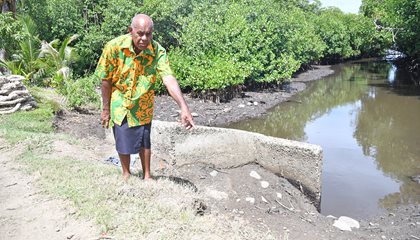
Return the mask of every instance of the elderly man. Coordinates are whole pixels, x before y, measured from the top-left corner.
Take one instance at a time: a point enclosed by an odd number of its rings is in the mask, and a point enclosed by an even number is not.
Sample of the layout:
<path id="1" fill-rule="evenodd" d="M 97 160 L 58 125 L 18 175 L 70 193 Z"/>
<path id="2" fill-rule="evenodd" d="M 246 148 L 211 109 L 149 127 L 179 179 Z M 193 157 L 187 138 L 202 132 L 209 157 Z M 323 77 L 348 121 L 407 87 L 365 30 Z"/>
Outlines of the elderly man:
<path id="1" fill-rule="evenodd" d="M 132 20 L 131 24 L 128 28 L 129 34 L 120 36 L 107 43 L 96 68 L 95 75 L 102 79 L 102 95 L 103 109 L 101 115 L 102 126 L 106 128 L 112 126 L 116 145 L 116 149 L 119 155 L 122 167 L 124 181 L 130 177 L 130 154 L 140 154 L 144 179 L 151 179 L 150 170 L 151 147 L 150 138 L 151 123 L 152 119 L 156 80 L 156 74 L 159 73 L 169 93 L 179 106 L 181 110 L 181 122 L 187 129 L 194 128 L 194 123 L 190 111 L 184 99 L 176 79 L 171 71 L 165 49 L 158 43 L 152 40 L 153 28 L 153 21 L 148 15 L 138 14 Z"/>

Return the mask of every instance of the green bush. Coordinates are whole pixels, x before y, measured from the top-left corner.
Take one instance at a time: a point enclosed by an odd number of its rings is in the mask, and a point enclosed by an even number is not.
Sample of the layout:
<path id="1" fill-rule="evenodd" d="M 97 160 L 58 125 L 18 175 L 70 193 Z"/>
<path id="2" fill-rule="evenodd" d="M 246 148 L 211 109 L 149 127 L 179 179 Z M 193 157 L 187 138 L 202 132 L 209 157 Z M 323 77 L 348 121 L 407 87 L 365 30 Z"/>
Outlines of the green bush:
<path id="1" fill-rule="evenodd" d="M 80 78 L 76 80 L 69 79 L 64 82 L 64 87 L 59 92 L 66 97 L 68 106 L 71 107 L 88 106 L 98 108 L 100 107 L 100 96 L 97 89 L 99 85 L 98 78 L 92 75 L 86 77 Z"/>
<path id="2" fill-rule="evenodd" d="M 383 27 L 382 31 L 386 31 L 386 29 L 392 29 L 396 32 L 395 39 L 396 48 L 404 53 L 420 62 L 420 1 L 408 0 L 363 0 L 361 8 L 363 14 L 371 19 L 376 21 L 379 26 Z"/>
<path id="3" fill-rule="evenodd" d="M 377 32 L 373 23 L 369 18 L 352 14 L 345 14 L 337 9 L 321 9 L 320 1 L 280 0 L 238 0 L 234 1 L 218 0 L 37 0 L 25 0 L 20 3 L 19 13 L 31 16 L 34 20 L 43 39 L 49 42 L 55 39 L 63 40 L 68 36 L 75 34 L 81 35 L 76 42 L 75 48 L 80 57 L 76 64 L 71 65 L 74 73 L 73 78 L 88 76 L 93 73 L 105 42 L 126 32 L 134 13 L 146 13 L 154 19 L 155 27 L 154 37 L 168 50 L 172 67 L 183 89 L 198 91 L 203 90 L 233 89 L 238 85 L 249 85 L 271 83 L 280 84 L 291 77 L 293 73 L 304 65 L 323 61 L 333 62 L 360 56 L 367 56 L 380 53 L 387 43 L 387 34 Z M 401 26 L 404 22 L 402 17 L 391 21 L 396 16 L 386 13 L 391 9 L 403 8 L 410 31 L 404 31 L 401 36 L 405 44 L 399 45 L 409 52 L 416 52 L 418 47 L 415 41 L 418 28 L 414 23 L 416 12 L 419 6 L 409 1 L 386 0 L 384 6 L 375 3 L 380 0 L 365 0 L 364 6 L 370 16 L 382 17 L 383 21 L 393 26 Z M 61 81 L 50 77 L 53 72 L 42 66 L 45 70 L 37 73 L 37 78 L 52 79 L 54 83 Z M 11 42 L 12 30 L 3 25 L 0 32 L 7 34 L 6 38 L 1 38 L 0 43 Z M 1 17 L 5 23 L 14 22 L 5 15 Z M 65 89 L 78 86 L 77 82 L 65 85 Z M 84 101 L 72 100 L 72 104 L 77 105 Z M 88 81 L 88 77 L 80 82 Z M 376 2 L 369 8 L 371 2 Z"/>

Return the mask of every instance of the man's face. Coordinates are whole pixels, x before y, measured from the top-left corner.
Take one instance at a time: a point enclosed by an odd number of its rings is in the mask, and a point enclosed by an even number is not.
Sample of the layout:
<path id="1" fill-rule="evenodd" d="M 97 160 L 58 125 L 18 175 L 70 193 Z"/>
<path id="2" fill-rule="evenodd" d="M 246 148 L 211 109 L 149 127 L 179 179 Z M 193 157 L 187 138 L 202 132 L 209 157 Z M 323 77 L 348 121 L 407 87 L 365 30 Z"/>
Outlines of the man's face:
<path id="1" fill-rule="evenodd" d="M 150 43 L 152 39 L 153 28 L 151 23 L 150 22 L 144 21 L 138 21 L 133 27 L 129 27 L 129 29 L 132 39 L 135 50 L 143 50 L 147 49 L 147 48 Z"/>

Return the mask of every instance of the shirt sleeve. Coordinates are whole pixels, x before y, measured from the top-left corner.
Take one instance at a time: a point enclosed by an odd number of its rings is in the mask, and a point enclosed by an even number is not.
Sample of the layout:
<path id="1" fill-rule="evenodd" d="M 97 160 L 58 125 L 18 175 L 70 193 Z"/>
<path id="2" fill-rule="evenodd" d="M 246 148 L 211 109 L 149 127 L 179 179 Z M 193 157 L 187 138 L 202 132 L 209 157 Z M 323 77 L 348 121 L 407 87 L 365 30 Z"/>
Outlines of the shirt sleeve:
<path id="1" fill-rule="evenodd" d="M 169 75 L 173 75 L 173 73 L 170 67 L 169 62 L 168 55 L 167 57 L 166 51 L 164 48 L 160 47 L 158 51 L 158 54 L 157 71 L 161 77 L 164 77 Z"/>
<path id="2" fill-rule="evenodd" d="M 104 48 L 101 56 L 98 62 L 94 75 L 98 77 L 99 79 L 104 80 L 112 80 L 113 74 L 116 67 L 115 65 L 116 61 L 116 56 L 112 53 L 114 52 L 112 47 L 107 44 Z"/>

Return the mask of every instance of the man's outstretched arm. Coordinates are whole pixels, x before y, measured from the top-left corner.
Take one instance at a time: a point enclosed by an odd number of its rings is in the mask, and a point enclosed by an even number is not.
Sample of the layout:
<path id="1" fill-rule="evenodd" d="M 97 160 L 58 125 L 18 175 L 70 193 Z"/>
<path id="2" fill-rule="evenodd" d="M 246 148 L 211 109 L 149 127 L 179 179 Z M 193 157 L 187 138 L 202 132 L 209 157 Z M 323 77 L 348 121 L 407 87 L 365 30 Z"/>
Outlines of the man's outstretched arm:
<path id="1" fill-rule="evenodd" d="M 162 77 L 163 82 L 172 98 L 176 101 L 181 110 L 181 121 L 183 125 L 184 125 L 186 129 L 194 128 L 195 126 L 192 116 L 188 107 L 181 91 L 178 83 L 175 77 L 171 75 L 167 75 L 167 76 Z"/>

